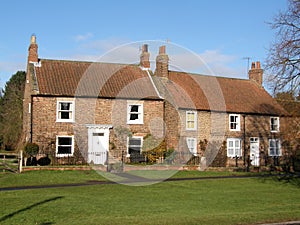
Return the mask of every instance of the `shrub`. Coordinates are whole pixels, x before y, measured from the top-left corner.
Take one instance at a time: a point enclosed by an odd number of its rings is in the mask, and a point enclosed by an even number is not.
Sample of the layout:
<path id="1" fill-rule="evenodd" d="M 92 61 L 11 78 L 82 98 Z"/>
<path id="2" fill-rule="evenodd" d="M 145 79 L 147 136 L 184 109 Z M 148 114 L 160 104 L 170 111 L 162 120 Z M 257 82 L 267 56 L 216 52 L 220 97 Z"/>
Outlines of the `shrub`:
<path id="1" fill-rule="evenodd" d="M 146 156 L 149 163 L 155 163 L 159 158 L 164 156 L 164 154 L 166 151 L 166 144 L 164 139 L 159 139 L 154 137 L 150 134 L 148 134 L 144 137 L 143 148 L 143 154 Z"/>
<path id="2" fill-rule="evenodd" d="M 45 166 L 50 164 L 51 162 L 51 160 L 48 156 L 48 155 L 45 157 L 43 157 L 38 160 L 37 163 L 38 164 L 41 166 Z"/>
<path id="3" fill-rule="evenodd" d="M 25 153 L 31 157 L 35 155 L 39 152 L 39 146 L 35 143 L 27 143 L 24 148 Z"/>

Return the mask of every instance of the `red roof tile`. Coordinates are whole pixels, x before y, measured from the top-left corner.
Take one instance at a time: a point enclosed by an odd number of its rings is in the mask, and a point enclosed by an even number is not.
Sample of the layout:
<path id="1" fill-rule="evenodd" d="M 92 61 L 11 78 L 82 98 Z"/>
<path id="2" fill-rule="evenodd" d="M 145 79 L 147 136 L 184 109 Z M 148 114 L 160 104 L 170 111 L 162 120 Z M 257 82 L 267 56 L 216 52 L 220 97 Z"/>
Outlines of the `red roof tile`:
<path id="1" fill-rule="evenodd" d="M 73 96 L 93 96 L 115 98 L 115 97 L 124 98 L 130 98 L 141 99 L 145 98 L 158 99 L 159 97 L 156 92 L 146 71 L 141 70 L 137 65 L 127 65 L 107 63 L 80 62 L 76 61 L 52 60 L 47 60 L 43 59 L 39 61 L 41 66 L 34 67 L 39 91 L 39 94 L 46 95 Z"/>
<path id="2" fill-rule="evenodd" d="M 169 71 L 169 82 L 167 82 L 166 87 L 175 101 L 179 108 L 193 108 L 198 110 L 219 111 L 238 113 L 269 114 L 267 115 L 283 115 L 287 113 L 267 92 L 252 81 L 243 79 L 238 79 L 192 74 L 181 72 Z"/>

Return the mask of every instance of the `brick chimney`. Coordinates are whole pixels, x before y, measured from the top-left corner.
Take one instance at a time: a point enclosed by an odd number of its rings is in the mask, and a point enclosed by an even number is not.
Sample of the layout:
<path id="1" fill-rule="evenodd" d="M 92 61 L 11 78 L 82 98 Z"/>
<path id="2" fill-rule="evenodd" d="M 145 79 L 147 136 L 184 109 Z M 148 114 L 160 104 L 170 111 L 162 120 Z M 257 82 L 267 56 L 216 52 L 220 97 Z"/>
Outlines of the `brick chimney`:
<path id="1" fill-rule="evenodd" d="M 33 35 L 31 37 L 30 45 L 28 51 L 28 62 L 38 62 L 38 45 L 36 43 L 36 37 L 37 36 Z"/>
<path id="2" fill-rule="evenodd" d="M 166 46 L 160 46 L 159 49 L 159 54 L 156 58 L 156 68 L 155 75 L 160 77 L 167 78 L 168 78 L 168 66 L 169 58 L 167 54 L 166 53 Z"/>
<path id="3" fill-rule="evenodd" d="M 261 87 L 262 87 L 263 77 L 263 69 L 261 69 L 260 64 L 260 62 L 258 61 L 256 62 L 252 62 L 251 68 L 248 73 L 249 77 L 249 79 L 255 82 Z"/>
<path id="4" fill-rule="evenodd" d="M 150 62 L 149 57 L 150 59 L 150 53 L 148 51 L 148 45 L 146 44 L 145 43 L 142 47 L 142 52 L 140 56 L 140 66 L 145 69 L 150 69 Z"/>

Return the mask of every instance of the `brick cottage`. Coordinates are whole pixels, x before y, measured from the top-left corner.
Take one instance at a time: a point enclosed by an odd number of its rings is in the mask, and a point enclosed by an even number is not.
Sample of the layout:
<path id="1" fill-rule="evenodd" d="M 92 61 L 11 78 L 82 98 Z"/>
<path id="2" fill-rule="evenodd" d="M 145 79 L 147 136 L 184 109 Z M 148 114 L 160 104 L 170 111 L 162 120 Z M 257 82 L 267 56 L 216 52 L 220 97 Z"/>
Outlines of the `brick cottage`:
<path id="1" fill-rule="evenodd" d="M 169 70 L 169 60 L 165 46 L 160 46 L 156 61 L 156 68 L 153 74 L 150 68 L 150 55 L 147 45 L 143 45 L 139 65 L 109 63 L 40 59 L 38 55 L 38 47 L 35 36 L 32 36 L 29 48 L 26 83 L 25 87 L 23 121 L 24 141 L 39 144 L 41 154 L 48 154 L 52 156 L 52 161 L 61 164 L 68 164 L 92 163 L 98 165 L 107 165 L 107 162 L 134 162 L 149 161 L 151 157 L 162 162 L 167 159 L 167 153 L 173 153 L 171 163 L 175 164 L 198 159 L 197 163 L 213 166 L 223 167 L 252 165 L 257 166 L 273 164 L 285 153 L 281 145 L 282 137 L 281 121 L 286 112 L 262 87 L 263 73 L 259 62 L 252 63 L 248 79 L 238 79 L 194 74 Z"/>

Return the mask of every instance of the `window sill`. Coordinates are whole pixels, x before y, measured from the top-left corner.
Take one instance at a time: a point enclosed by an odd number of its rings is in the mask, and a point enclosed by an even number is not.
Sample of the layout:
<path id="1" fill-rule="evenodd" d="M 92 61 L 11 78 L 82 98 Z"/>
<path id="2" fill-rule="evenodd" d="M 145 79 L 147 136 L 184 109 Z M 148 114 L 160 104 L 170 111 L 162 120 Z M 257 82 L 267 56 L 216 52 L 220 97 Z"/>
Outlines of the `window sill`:
<path id="1" fill-rule="evenodd" d="M 55 121 L 58 123 L 64 123 L 62 122 L 69 123 L 73 123 L 76 121 L 72 120 L 62 120 L 60 119 Z"/>
<path id="2" fill-rule="evenodd" d="M 229 131 L 238 132 L 242 131 L 239 129 L 229 129 Z"/>
<path id="3" fill-rule="evenodd" d="M 56 154 L 57 159 L 58 158 L 63 158 L 72 157 L 75 155 L 71 154 Z"/>
<path id="4" fill-rule="evenodd" d="M 186 128 L 186 131 L 197 131 L 197 128 Z"/>
<path id="5" fill-rule="evenodd" d="M 130 125 L 142 125 L 145 123 L 141 122 L 137 122 L 139 121 L 134 122 L 128 121 L 127 124 Z"/>

